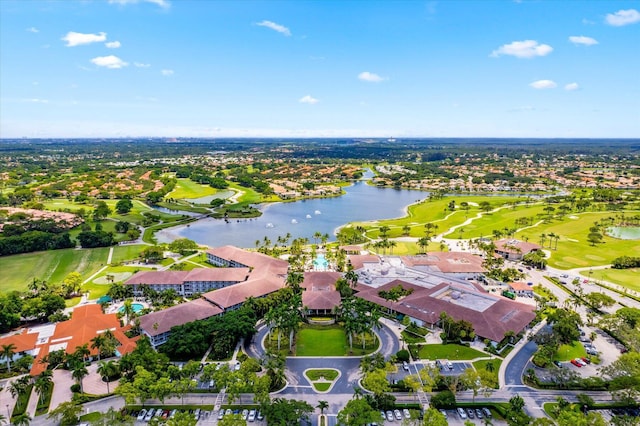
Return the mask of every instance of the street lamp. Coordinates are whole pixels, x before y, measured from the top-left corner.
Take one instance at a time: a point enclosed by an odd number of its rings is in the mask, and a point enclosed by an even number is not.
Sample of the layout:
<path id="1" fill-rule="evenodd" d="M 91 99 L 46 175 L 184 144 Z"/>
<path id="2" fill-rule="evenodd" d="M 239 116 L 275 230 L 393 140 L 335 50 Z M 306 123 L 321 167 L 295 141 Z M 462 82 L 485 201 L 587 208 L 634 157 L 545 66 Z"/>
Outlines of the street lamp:
<path id="1" fill-rule="evenodd" d="M 7 413 L 8 415 L 7 419 L 10 421 L 11 417 L 9 409 L 9 404 L 6 404 Z"/>

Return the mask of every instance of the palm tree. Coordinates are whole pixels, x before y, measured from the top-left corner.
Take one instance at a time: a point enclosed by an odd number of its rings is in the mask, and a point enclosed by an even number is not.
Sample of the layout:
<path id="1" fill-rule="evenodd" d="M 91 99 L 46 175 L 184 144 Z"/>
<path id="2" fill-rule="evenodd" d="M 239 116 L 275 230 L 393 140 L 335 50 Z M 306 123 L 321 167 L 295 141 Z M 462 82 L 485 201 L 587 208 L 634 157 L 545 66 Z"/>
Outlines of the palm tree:
<path id="1" fill-rule="evenodd" d="M 90 349 L 89 351 L 88 343 L 86 343 L 81 346 L 77 346 L 73 354 L 74 355 L 75 355 L 77 359 L 80 359 L 84 362 L 86 362 L 86 357 L 90 355 Z"/>
<path id="2" fill-rule="evenodd" d="M 321 410 L 321 415 L 323 415 L 324 408 L 325 409 L 329 407 L 328 401 L 321 400 L 317 403 L 319 404 L 315 407 Z"/>
<path id="3" fill-rule="evenodd" d="M 102 334 L 98 334 L 92 339 L 91 340 L 91 347 L 92 349 L 96 349 L 98 352 L 98 361 L 100 361 L 102 350 L 104 348 L 106 340 L 104 336 Z"/>
<path id="4" fill-rule="evenodd" d="M 301 289 L 300 285 L 304 280 L 304 276 L 302 273 L 293 271 L 288 273 L 286 280 L 286 285 L 294 291 L 294 293 L 300 293 Z"/>
<path id="5" fill-rule="evenodd" d="M 81 393 L 84 393 L 83 388 L 83 384 L 82 379 L 88 375 L 88 371 L 84 365 L 82 364 L 75 366 L 75 367 L 72 372 L 72 378 L 73 378 L 77 381 L 80 386 Z"/>
<path id="6" fill-rule="evenodd" d="M 36 379 L 34 385 L 35 390 L 38 394 L 40 398 L 40 404 L 44 403 L 43 399 L 45 395 L 51 387 L 53 383 L 52 380 L 52 376 L 53 374 L 51 370 L 44 370 Z"/>
<path id="7" fill-rule="evenodd" d="M 22 377 L 12 382 L 9 387 L 9 390 L 13 398 L 17 398 L 18 400 L 17 407 L 20 401 L 19 397 L 24 394 L 29 386 L 31 380 L 31 376 L 22 376 Z"/>
<path id="8" fill-rule="evenodd" d="M 111 360 L 106 362 L 100 361 L 98 364 L 97 373 L 106 381 L 107 385 L 107 393 L 110 393 L 109 385 L 110 381 L 110 378 L 118 374 L 119 372 L 119 365 L 115 362 Z"/>
<path id="9" fill-rule="evenodd" d="M 425 248 L 427 248 L 429 244 L 430 240 L 430 238 L 429 236 L 425 236 L 420 238 L 417 243 L 420 248 L 421 248 L 421 252 L 426 252 Z"/>
<path id="10" fill-rule="evenodd" d="M 26 412 L 21 414 L 17 415 L 12 418 L 12 423 L 16 426 L 28 426 L 29 424 L 32 419 Z"/>
<path id="11" fill-rule="evenodd" d="M 11 372 L 10 366 L 10 362 L 12 361 L 15 354 L 16 345 L 12 343 L 8 343 L 10 344 L 4 344 L 2 345 L 2 349 L 0 350 L 0 354 L 5 358 L 8 372 Z"/>
<path id="12" fill-rule="evenodd" d="M 126 320 L 125 325 L 130 324 L 129 323 L 131 319 L 135 314 L 135 312 L 133 308 L 132 299 L 128 299 L 124 301 L 123 306 L 123 312 L 126 318 Z"/>
<path id="13" fill-rule="evenodd" d="M 320 240 L 322 237 L 322 233 L 320 231 L 316 231 L 313 235 L 314 241 L 315 239 L 315 243 L 317 246 L 318 240 Z"/>
<path id="14" fill-rule="evenodd" d="M 397 242 L 394 240 L 390 240 L 388 243 L 388 245 L 390 249 L 391 254 L 393 254 L 393 248 L 397 246 Z"/>
<path id="15" fill-rule="evenodd" d="M 409 225 L 404 225 L 402 228 L 403 234 L 407 236 L 411 235 L 410 234 L 411 228 Z"/>

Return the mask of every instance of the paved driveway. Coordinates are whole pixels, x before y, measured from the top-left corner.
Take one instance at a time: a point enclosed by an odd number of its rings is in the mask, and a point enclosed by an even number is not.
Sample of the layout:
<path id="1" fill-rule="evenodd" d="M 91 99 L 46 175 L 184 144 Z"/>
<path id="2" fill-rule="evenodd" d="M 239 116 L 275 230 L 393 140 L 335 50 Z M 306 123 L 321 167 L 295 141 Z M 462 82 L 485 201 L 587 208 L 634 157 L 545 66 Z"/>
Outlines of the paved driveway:
<path id="1" fill-rule="evenodd" d="M 54 391 L 53 389 L 50 405 L 50 411 L 54 409 L 64 402 L 71 401 L 73 395 L 70 388 L 76 381 L 71 377 L 71 372 L 63 369 L 55 369 L 53 373 Z"/>

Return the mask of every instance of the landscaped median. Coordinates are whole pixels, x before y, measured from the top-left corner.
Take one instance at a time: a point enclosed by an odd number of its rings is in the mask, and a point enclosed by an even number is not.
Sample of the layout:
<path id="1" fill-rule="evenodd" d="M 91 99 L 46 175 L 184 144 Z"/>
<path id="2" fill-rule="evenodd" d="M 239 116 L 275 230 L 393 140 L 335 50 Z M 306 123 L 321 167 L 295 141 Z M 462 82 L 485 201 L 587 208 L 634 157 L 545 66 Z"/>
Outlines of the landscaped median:
<path id="1" fill-rule="evenodd" d="M 341 375 L 340 371 L 336 369 L 306 369 L 304 373 L 305 378 L 310 382 L 316 392 L 322 392 L 320 393 L 328 392 L 334 383 L 338 380 Z"/>

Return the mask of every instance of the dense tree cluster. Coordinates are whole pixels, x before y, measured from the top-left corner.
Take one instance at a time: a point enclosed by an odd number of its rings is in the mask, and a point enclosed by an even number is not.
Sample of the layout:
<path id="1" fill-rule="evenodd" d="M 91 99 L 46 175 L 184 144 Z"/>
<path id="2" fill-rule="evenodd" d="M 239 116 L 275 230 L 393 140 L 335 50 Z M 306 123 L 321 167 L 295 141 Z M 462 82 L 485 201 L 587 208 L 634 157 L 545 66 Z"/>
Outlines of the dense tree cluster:
<path id="1" fill-rule="evenodd" d="M 640 257 L 622 256 L 621 257 L 615 258 L 612 262 L 611 267 L 615 269 L 624 269 L 635 268 L 640 267 Z"/>
<path id="2" fill-rule="evenodd" d="M 173 328 L 167 342 L 160 347 L 161 352 L 165 353 L 172 359 L 191 359 L 202 355 L 212 345 L 211 356 L 217 359 L 224 359 L 233 351 L 238 341 L 242 338 L 249 338 L 255 331 L 256 316 L 250 309 L 242 308 L 227 313 L 222 316 L 213 317 L 205 320 L 192 322 Z"/>

